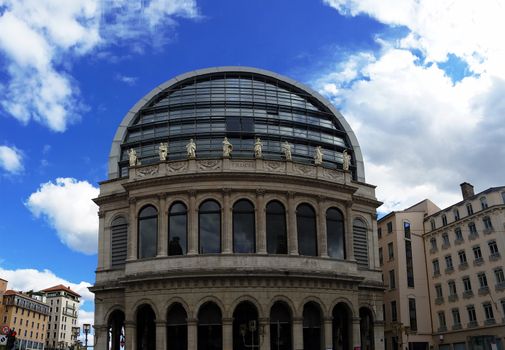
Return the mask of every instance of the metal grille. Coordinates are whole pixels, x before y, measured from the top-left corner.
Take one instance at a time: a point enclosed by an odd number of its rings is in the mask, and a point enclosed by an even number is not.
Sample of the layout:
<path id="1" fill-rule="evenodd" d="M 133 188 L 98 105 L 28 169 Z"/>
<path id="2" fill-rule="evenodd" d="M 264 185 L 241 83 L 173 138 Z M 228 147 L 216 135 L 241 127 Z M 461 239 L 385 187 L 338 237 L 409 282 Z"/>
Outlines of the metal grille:
<path id="1" fill-rule="evenodd" d="M 115 267 L 124 265 L 127 255 L 127 236 L 128 226 L 126 220 L 123 218 L 118 218 L 113 221 L 111 229 L 111 266 Z"/>
<path id="2" fill-rule="evenodd" d="M 368 268 L 369 266 L 368 252 L 367 229 L 365 225 L 359 221 L 355 221 L 353 228 L 354 252 L 355 258 L 359 267 L 364 268 Z"/>

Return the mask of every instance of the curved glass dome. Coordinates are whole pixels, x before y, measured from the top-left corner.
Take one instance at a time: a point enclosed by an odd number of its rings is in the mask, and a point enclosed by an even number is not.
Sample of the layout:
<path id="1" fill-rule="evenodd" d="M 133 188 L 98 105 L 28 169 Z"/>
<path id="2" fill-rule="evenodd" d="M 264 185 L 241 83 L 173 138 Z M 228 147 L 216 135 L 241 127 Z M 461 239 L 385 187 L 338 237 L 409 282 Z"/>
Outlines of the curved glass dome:
<path id="1" fill-rule="evenodd" d="M 254 158 L 254 143 L 257 136 L 263 141 L 263 159 L 281 160 L 283 154 L 280 143 L 287 141 L 292 145 L 292 157 L 294 162 L 313 163 L 315 147 L 321 146 L 323 153 L 323 166 L 342 169 L 342 153 L 345 149 L 352 156 L 351 169 L 355 179 L 364 181 L 361 156 L 356 138 L 342 116 L 319 94 L 289 79 L 268 71 L 241 67 L 222 67 L 191 72 L 175 78 L 155 89 L 138 103 L 126 116 L 116 134 L 111 152 L 109 167 L 109 178 L 127 176 L 129 148 L 135 149 L 142 165 L 158 162 L 158 147 L 161 142 L 168 142 L 169 150 L 168 160 L 186 159 L 186 145 L 192 137 L 197 146 L 197 159 L 222 158 L 222 142 L 225 135 L 233 146 L 232 158 Z"/>

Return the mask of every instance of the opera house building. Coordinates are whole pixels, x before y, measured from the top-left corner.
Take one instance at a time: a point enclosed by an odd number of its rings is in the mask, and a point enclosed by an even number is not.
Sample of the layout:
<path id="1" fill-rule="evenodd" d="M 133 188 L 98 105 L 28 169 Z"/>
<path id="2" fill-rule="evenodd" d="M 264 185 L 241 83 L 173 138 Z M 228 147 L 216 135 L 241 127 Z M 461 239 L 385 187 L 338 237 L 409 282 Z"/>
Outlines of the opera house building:
<path id="1" fill-rule="evenodd" d="M 133 106 L 116 129 L 109 157 L 108 179 L 100 183 L 100 195 L 94 200 L 99 206 L 99 243 L 96 282 L 90 289 L 95 293 L 95 349 L 173 350 L 264 350 L 383 349 L 383 286 L 379 264 L 376 219 L 376 208 L 380 205 L 375 196 L 375 186 L 366 183 L 362 153 L 357 139 L 344 117 L 321 95 L 297 82 L 269 71 L 243 67 L 216 67 L 182 74 L 156 87 Z"/>

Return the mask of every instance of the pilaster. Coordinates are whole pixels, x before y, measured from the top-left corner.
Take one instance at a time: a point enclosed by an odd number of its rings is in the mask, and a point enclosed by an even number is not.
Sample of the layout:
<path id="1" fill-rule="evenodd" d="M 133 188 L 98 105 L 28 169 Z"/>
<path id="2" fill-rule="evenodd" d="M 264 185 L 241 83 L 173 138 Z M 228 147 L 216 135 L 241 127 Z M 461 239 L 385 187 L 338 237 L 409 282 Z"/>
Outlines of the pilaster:
<path id="1" fill-rule="evenodd" d="M 256 237 L 257 253 L 263 254 L 267 254 L 266 243 L 266 218 L 264 198 L 265 190 L 261 189 L 256 189 L 256 229 L 257 235 Z"/>
<path id="2" fill-rule="evenodd" d="M 188 217 L 188 255 L 194 255 L 198 253 L 198 213 L 196 207 L 196 191 L 188 191 L 189 200 Z"/>
<path id="3" fill-rule="evenodd" d="M 167 257 L 168 241 L 168 217 L 167 212 L 165 207 L 166 205 L 166 196 L 163 194 L 158 196 L 159 212 L 158 228 L 157 247 L 157 257 Z"/>
<path id="4" fill-rule="evenodd" d="M 233 318 L 223 318 L 222 320 L 223 334 L 223 350 L 233 350 Z"/>
<path id="5" fill-rule="evenodd" d="M 346 254 L 347 260 L 354 261 L 355 261 L 354 251 L 353 226 L 353 214 L 352 205 L 353 205 L 352 201 L 348 201 L 346 204 L 345 230 L 346 232 Z"/>
<path id="6" fill-rule="evenodd" d="M 296 214 L 296 210 L 294 201 L 295 193 L 293 192 L 287 192 L 288 200 L 288 250 L 290 255 L 299 255 L 298 248 L 297 225 Z"/>
<path id="7" fill-rule="evenodd" d="M 137 243 L 138 239 L 137 228 L 137 205 L 136 198 L 129 198 L 129 215 L 128 236 L 127 245 L 128 255 L 127 260 L 132 261 L 137 259 Z"/>
<path id="8" fill-rule="evenodd" d="M 137 340 L 136 327 L 136 323 L 132 321 L 126 321 L 125 324 L 125 342 L 126 350 L 137 350 Z M 106 347 L 105 347 L 101 349 L 106 349 Z"/>
<path id="9" fill-rule="evenodd" d="M 327 236 L 326 218 L 325 205 L 325 198 L 321 196 L 318 199 L 318 211 L 317 218 L 318 216 L 317 229 L 317 237 L 318 251 L 318 255 L 322 257 L 328 257 Z"/>
<path id="10" fill-rule="evenodd" d="M 231 254 L 233 250 L 233 246 L 232 227 L 233 223 L 232 212 L 232 208 L 230 204 L 230 194 L 231 190 L 228 188 L 223 188 L 222 193 L 223 191 L 223 206 L 222 213 L 223 211 L 222 220 L 222 252 L 226 254 Z"/>

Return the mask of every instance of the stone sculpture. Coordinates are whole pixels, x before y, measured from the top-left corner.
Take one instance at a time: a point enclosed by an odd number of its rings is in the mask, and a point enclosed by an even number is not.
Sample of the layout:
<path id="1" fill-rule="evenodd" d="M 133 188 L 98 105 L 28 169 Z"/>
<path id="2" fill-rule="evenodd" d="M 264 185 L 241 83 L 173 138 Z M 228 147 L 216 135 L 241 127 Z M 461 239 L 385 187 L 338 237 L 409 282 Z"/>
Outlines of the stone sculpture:
<path id="1" fill-rule="evenodd" d="M 262 143 L 260 139 L 261 138 L 256 138 L 256 141 L 254 145 L 254 150 L 255 158 L 262 158 Z"/>
<path id="2" fill-rule="evenodd" d="M 233 148 L 232 144 L 228 141 L 227 137 L 225 137 L 222 143 L 223 145 L 223 157 L 225 158 L 229 158 L 231 155 L 231 151 L 232 153 Z"/>
<path id="3" fill-rule="evenodd" d="M 137 157 L 136 150 L 132 148 L 131 147 L 128 151 L 129 159 L 129 166 L 136 166 L 138 161 Z"/>
<path id="4" fill-rule="evenodd" d="M 351 160 L 351 156 L 347 153 L 347 150 L 344 150 L 343 155 L 343 169 L 344 171 L 348 171 L 349 169 Z"/>
<path id="5" fill-rule="evenodd" d="M 196 157 L 196 145 L 192 138 L 191 138 L 189 142 L 186 146 L 187 154 L 187 158 L 190 159 L 195 159 Z"/>
<path id="6" fill-rule="evenodd" d="M 285 159 L 289 161 L 293 160 L 292 159 L 291 148 L 292 148 L 291 144 L 290 144 L 286 141 L 284 142 L 283 142 L 281 147 L 284 154 Z"/>
<path id="7" fill-rule="evenodd" d="M 322 146 L 317 146 L 314 153 L 314 164 L 317 165 L 321 165 L 323 160 L 323 153 L 321 147 Z"/>
<path id="8" fill-rule="evenodd" d="M 165 161 L 167 160 L 168 152 L 168 143 L 160 143 L 159 146 L 159 157 L 160 161 Z"/>

